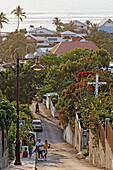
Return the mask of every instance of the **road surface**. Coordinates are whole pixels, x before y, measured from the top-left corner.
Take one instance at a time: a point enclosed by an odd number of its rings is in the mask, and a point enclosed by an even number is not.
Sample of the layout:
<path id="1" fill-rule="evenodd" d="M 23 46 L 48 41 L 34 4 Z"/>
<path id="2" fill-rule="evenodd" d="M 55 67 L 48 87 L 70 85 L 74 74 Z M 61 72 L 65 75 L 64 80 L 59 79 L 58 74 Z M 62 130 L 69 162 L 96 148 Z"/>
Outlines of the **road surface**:
<path id="1" fill-rule="evenodd" d="M 76 158 L 76 153 L 74 148 L 69 144 L 65 142 L 64 141 L 62 137 L 63 136 L 63 132 L 62 131 L 58 125 L 59 121 L 57 119 L 52 117 L 49 110 L 41 103 L 39 103 L 39 108 L 40 112 L 39 114 L 35 114 L 35 105 L 36 103 L 34 102 L 31 107 L 32 112 L 33 111 L 35 118 L 40 119 L 42 120 L 43 128 L 44 129 L 43 132 L 37 132 L 36 135 L 36 141 L 39 137 L 44 142 L 45 139 L 47 139 L 51 145 L 51 147 L 48 151 L 48 156 L 47 161 L 38 161 L 36 166 L 37 170 L 101 170 L 98 168 L 93 166 L 86 160 Z"/>

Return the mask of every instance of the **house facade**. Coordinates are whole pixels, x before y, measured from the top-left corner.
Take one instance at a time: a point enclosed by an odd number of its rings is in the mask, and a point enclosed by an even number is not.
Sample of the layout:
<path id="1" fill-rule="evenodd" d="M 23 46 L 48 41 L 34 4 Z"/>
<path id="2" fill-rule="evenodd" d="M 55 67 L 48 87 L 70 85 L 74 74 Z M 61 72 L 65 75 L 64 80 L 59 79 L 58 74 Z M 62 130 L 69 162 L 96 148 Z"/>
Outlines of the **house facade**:
<path id="1" fill-rule="evenodd" d="M 26 38 L 27 44 L 34 45 L 38 44 L 37 43 L 37 41 L 36 37 L 29 33 L 28 32 L 25 36 Z"/>
<path id="2" fill-rule="evenodd" d="M 32 29 L 28 31 L 29 33 L 35 36 L 40 36 L 38 35 L 42 36 L 45 36 L 50 35 L 51 36 L 55 35 L 55 32 L 41 26 L 39 27 L 37 27 Z"/>
<path id="3" fill-rule="evenodd" d="M 98 31 L 104 31 L 109 33 L 113 33 L 113 21 L 109 18 L 104 18 L 98 25 Z"/>
<path id="4" fill-rule="evenodd" d="M 74 24 L 76 27 L 74 30 L 74 31 L 78 31 L 87 30 L 87 25 L 80 21 L 76 20 L 74 20 Z"/>

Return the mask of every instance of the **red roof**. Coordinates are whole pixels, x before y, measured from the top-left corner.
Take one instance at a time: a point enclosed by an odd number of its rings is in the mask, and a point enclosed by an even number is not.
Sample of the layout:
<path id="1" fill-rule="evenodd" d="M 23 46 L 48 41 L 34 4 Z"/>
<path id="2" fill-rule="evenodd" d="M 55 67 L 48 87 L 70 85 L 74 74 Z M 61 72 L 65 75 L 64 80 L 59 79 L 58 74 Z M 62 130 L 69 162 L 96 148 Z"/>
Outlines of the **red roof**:
<path id="1" fill-rule="evenodd" d="M 93 42 L 89 41 L 72 41 L 68 42 L 61 42 L 53 47 L 53 48 L 50 49 L 51 52 L 57 54 L 63 54 L 72 50 L 76 48 L 83 48 L 81 49 L 86 48 L 87 48 L 95 50 L 99 49 Z"/>

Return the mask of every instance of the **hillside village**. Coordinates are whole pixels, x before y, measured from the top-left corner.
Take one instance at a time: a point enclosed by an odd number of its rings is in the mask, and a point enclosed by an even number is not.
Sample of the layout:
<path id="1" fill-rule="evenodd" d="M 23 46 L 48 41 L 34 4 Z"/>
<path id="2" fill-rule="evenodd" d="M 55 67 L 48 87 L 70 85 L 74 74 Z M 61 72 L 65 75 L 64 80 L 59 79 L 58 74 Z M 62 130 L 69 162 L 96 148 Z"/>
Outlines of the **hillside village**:
<path id="1" fill-rule="evenodd" d="M 89 162 L 95 166 L 108 169 L 113 169 L 113 163 L 112 165 L 113 157 L 113 133 L 112 124 L 110 124 L 110 118 L 106 117 L 99 122 L 98 127 L 94 134 L 93 128 L 91 127 L 83 126 L 85 123 L 81 114 L 82 110 L 88 114 L 92 121 L 93 126 L 98 119 L 94 114 L 91 119 L 91 111 L 88 107 L 91 107 L 90 101 L 99 102 L 97 107 L 94 102 L 95 112 L 92 105 L 92 114 L 99 110 L 100 115 L 99 115 L 101 119 L 103 113 L 100 113 L 99 106 L 103 107 L 102 112 L 106 111 L 112 118 L 111 112 L 112 108 L 111 104 L 113 99 L 108 96 L 112 93 L 112 72 L 113 65 L 112 61 L 113 53 L 112 48 L 112 44 L 106 37 L 109 35 L 112 40 L 113 26 L 113 22 L 110 18 L 105 18 L 100 22 L 96 28 L 96 31 L 91 31 L 90 26 L 79 21 L 75 20 L 76 27 L 74 31 L 67 30 L 62 32 L 56 32 L 48 29 L 41 26 L 35 28 L 33 27 L 23 35 L 18 35 L 18 38 L 22 37 L 26 42 L 24 50 L 24 56 L 22 55 L 23 58 L 28 59 L 32 59 L 36 58 L 40 59 L 39 64 L 45 63 L 45 71 L 37 74 L 33 77 L 35 73 L 30 70 L 30 67 L 27 68 L 29 72 L 26 78 L 27 80 L 25 81 L 23 77 L 20 77 L 21 82 L 20 85 L 20 90 L 24 89 L 24 86 L 29 79 L 27 79 L 29 74 L 32 85 L 31 83 L 28 87 L 30 92 L 32 91 L 34 93 L 22 92 L 29 97 L 27 99 L 21 94 L 20 104 L 24 101 L 30 105 L 34 95 L 36 95 L 37 89 L 41 89 L 40 91 L 40 95 L 38 94 L 38 99 L 42 102 L 42 97 L 46 96 L 45 100 L 46 100 L 45 104 L 46 108 L 50 110 L 52 116 L 59 119 L 59 124 L 63 131 L 63 139 L 67 142 L 71 144 L 78 152 L 77 157 L 81 159 L 83 150 L 88 151 L 89 157 L 88 156 Z M 7 90 L 3 88 L 3 83 L 5 88 L 8 86 L 4 80 L 6 76 L 9 83 L 11 87 L 15 84 L 8 80 L 12 78 L 11 77 L 15 78 L 15 72 L 13 73 L 13 68 L 9 72 L 9 78 L 7 74 L 8 66 L 12 66 L 15 60 L 13 57 L 13 47 L 9 50 L 10 42 L 13 44 L 11 39 L 8 43 L 5 55 L 1 50 L 0 65 L 1 74 L 1 79 L 3 75 L 3 78 L 1 82 L 3 93 L 11 99 L 9 100 L 13 101 L 13 92 Z M 0 154 L 0 169 L 7 167 L 8 163 L 8 137 L 6 132 L 4 132 L 4 136 L 0 130 L 1 135 L 0 142 L 0 148 L 2 151 Z M 100 77 L 97 83 L 99 88 L 99 81 L 103 82 L 106 81 L 106 88 L 103 84 L 101 90 L 99 90 L 100 95 L 100 99 L 95 99 L 94 95 L 96 90 L 95 89 L 94 83 L 97 73 Z M 6 41 L 10 39 L 10 33 L 1 32 L 2 37 L 1 42 L 3 49 Z M 53 94 L 49 96 L 49 92 L 51 92 L 51 89 L 58 92 L 57 95 Z M 50 58 L 50 64 L 47 63 L 47 56 L 51 56 L 54 58 Z M 110 105 L 105 104 L 104 106 L 99 103 L 105 103 L 104 99 L 110 103 Z M 71 114 L 64 115 L 70 110 L 67 110 L 72 108 L 72 117 Z M 70 107 L 65 108 L 67 104 L 64 101 L 73 103 L 72 104 L 68 103 Z M 86 87 L 88 82 L 92 82 L 93 80 L 93 84 Z M 60 100 L 58 94 L 60 90 L 62 100 Z M 107 72 L 103 73 L 102 70 L 110 70 Z M 6 57 L 8 51 L 10 56 Z M 26 68 L 23 69 L 23 76 Z M 13 87 L 11 91 L 16 91 Z M 101 35 L 105 36 L 102 40 Z M 13 39 L 15 41 L 15 33 L 14 35 Z M 100 43 L 103 39 L 104 43 Z M 56 64 L 56 68 L 52 67 Z M 51 86 L 47 85 L 51 82 Z M 87 109 L 84 109 L 87 104 Z M 85 103 L 83 105 L 83 98 Z M 57 58 L 60 57 L 61 61 Z M 84 96 L 87 94 L 86 99 Z M 43 77 L 47 75 L 47 78 Z M 37 76 L 38 80 L 35 80 Z M 80 106 L 82 102 L 83 106 Z M 82 109 L 81 113 L 79 109 Z M 63 80 L 65 81 L 63 85 Z M 60 102 L 57 106 L 59 100 Z M 107 84 L 110 82 L 110 85 Z M 34 84 L 34 80 L 36 81 Z M 23 80 L 23 84 L 21 84 Z"/>

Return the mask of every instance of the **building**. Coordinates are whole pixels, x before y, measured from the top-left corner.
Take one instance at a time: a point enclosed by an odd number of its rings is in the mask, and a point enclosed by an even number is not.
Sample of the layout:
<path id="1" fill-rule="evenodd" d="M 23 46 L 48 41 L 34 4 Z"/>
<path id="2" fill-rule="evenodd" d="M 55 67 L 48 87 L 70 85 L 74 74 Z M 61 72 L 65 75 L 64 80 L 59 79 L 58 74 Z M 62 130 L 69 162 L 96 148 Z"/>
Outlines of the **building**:
<path id="1" fill-rule="evenodd" d="M 48 35 L 52 36 L 56 34 L 55 32 L 41 26 L 39 27 L 37 27 L 32 29 L 28 31 L 29 33 L 35 36 L 48 36 Z"/>
<path id="2" fill-rule="evenodd" d="M 94 43 L 90 41 L 86 41 L 83 37 L 77 36 L 79 37 L 73 37 L 71 41 L 61 42 L 56 45 L 52 48 L 49 50 L 53 53 L 58 54 L 58 55 L 63 54 L 72 50 L 76 48 L 83 48 L 81 49 L 87 48 L 95 50 L 99 49 L 98 48 Z"/>
<path id="3" fill-rule="evenodd" d="M 38 44 L 37 43 L 37 41 L 36 37 L 29 33 L 28 32 L 25 36 L 26 38 L 27 44 L 34 45 Z"/>
<path id="4" fill-rule="evenodd" d="M 109 18 L 104 18 L 98 25 L 98 31 L 104 31 L 109 33 L 113 33 L 113 21 Z"/>
<path id="5" fill-rule="evenodd" d="M 61 32 L 61 37 L 64 39 L 70 39 L 75 36 L 76 36 L 76 33 L 69 31 L 64 31 L 66 32 Z"/>
<path id="6" fill-rule="evenodd" d="M 74 25 L 77 27 L 73 30 L 75 31 L 79 32 L 77 31 L 87 30 L 87 25 L 81 22 L 82 21 L 74 20 Z"/>

